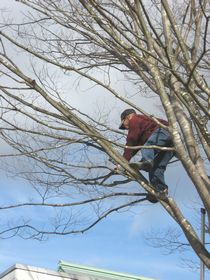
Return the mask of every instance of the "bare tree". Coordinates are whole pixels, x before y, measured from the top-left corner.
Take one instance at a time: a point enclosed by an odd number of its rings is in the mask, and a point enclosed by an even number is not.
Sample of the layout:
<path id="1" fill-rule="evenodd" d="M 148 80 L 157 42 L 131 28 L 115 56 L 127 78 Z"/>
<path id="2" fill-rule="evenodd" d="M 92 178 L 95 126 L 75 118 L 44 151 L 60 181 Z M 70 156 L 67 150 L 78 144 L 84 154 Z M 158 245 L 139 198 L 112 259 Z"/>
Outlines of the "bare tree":
<path id="1" fill-rule="evenodd" d="M 1 138 L 14 149 L 10 154 L 2 154 L 1 157 L 24 157 L 24 165 L 19 173 L 34 184 L 42 199 L 39 203 L 31 201 L 14 205 L 2 206 L 1 210 L 26 206 L 49 207 L 70 207 L 74 210 L 77 205 L 88 205 L 88 213 L 95 213 L 94 220 L 90 219 L 84 223 L 80 222 L 77 210 L 65 217 L 58 215 L 53 229 L 48 228 L 42 229 L 25 221 L 17 225 L 10 224 L 1 232 L 2 236 L 27 233 L 27 236 L 41 238 L 46 235 L 55 234 L 68 234 L 86 231 L 112 212 L 121 210 L 146 200 L 145 195 L 148 192 L 156 196 L 164 208 L 180 227 L 194 251 L 205 264 L 210 269 L 210 253 L 201 243 L 195 230 L 171 197 L 160 198 L 142 174 L 133 169 L 121 155 L 123 135 L 109 126 L 102 118 L 96 118 L 73 105 L 71 93 L 58 86 L 57 82 L 79 77 L 84 81 L 89 81 L 90 86 L 97 86 L 98 90 L 102 90 L 141 113 L 149 115 L 141 107 L 141 96 L 136 101 L 123 95 L 116 87 L 114 76 L 118 73 L 134 84 L 133 88 L 140 91 L 145 86 L 148 90 L 148 95 L 155 93 L 160 99 L 169 123 L 168 129 L 173 139 L 175 151 L 194 186 L 207 212 L 210 222 L 210 182 L 205 162 L 210 160 L 210 146 L 208 126 L 210 111 L 210 91 L 208 80 L 210 65 L 209 32 L 210 5 L 208 0 L 159 1 L 117 0 L 19 0 L 20 4 L 25 4 L 28 12 L 22 23 L 10 22 L 6 17 L 1 26 L 1 86 Z M 109 163 L 109 159 L 122 166 L 124 172 L 118 177 L 114 176 Z M 51 199 L 63 196 L 69 200 L 56 203 Z M 134 192 L 126 185 L 133 181 L 138 187 Z M 16 50 L 18 55 L 14 57 L 12 47 Z M 156 121 L 155 116 L 148 115 Z M 142 193 L 141 186 L 146 192 Z"/>
<path id="2" fill-rule="evenodd" d="M 186 258 L 186 253 L 190 251 L 191 247 L 189 243 L 185 240 L 181 230 L 176 227 L 167 227 L 167 229 L 160 229 L 154 228 L 145 234 L 145 240 L 148 245 L 158 249 L 162 251 L 166 255 L 172 254 L 179 253 L 181 257 L 182 265 L 183 265 L 191 270 L 195 270 L 200 269 L 200 264 L 199 259 L 194 260 L 190 257 Z M 202 207 L 198 213 L 196 209 L 191 209 L 194 214 L 196 218 L 197 231 L 204 236 L 202 241 L 208 248 L 210 244 L 208 236 L 205 236 L 205 233 L 207 233 L 208 228 L 206 224 L 202 224 L 205 220 L 204 216 L 201 217 L 200 216 L 200 212 L 205 215 L 204 209 Z M 201 218 L 202 222 L 200 223 Z M 207 273 L 210 271 L 206 271 Z M 199 218 L 198 216 L 199 213 Z"/>

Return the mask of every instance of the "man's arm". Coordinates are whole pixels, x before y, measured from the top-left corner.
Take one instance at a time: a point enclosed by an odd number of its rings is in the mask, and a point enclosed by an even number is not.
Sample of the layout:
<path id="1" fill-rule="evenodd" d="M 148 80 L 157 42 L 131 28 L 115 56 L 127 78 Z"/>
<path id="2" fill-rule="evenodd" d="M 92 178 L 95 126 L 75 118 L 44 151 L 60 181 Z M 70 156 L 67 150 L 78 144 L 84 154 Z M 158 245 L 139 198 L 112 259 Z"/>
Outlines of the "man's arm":
<path id="1" fill-rule="evenodd" d="M 129 129 L 127 137 L 126 146 L 134 146 L 141 145 L 141 136 L 143 131 L 142 130 L 141 125 L 141 121 L 139 118 L 135 117 L 134 117 L 130 120 L 129 125 Z M 137 150 L 126 148 L 125 147 L 123 155 L 126 160 L 129 161 L 139 150 L 139 149 Z"/>

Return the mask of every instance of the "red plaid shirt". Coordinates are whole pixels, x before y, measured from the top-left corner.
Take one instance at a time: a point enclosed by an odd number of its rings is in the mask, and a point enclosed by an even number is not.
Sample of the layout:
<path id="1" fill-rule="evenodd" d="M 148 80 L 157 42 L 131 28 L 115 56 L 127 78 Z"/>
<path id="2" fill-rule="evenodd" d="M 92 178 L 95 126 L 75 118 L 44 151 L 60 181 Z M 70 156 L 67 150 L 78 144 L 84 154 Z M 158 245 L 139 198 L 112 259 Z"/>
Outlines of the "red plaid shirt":
<path id="1" fill-rule="evenodd" d="M 144 145 L 145 143 L 151 135 L 159 126 L 155 121 L 148 117 L 144 115 L 139 115 L 135 114 L 129 121 L 129 126 L 126 144 L 126 146 L 133 146 Z M 139 150 L 134 150 L 127 148 L 124 149 L 124 153 L 123 155 L 125 159 L 129 161 Z M 158 119 L 158 121 L 165 125 L 168 125 L 168 122 L 164 120 L 160 119 Z"/>

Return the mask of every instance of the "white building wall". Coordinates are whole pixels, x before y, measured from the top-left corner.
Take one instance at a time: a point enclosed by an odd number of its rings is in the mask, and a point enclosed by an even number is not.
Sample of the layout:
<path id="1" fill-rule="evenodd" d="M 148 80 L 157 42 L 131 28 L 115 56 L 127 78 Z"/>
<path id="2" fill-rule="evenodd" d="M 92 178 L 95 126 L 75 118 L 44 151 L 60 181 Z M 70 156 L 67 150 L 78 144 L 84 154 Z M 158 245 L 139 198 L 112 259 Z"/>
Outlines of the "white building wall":
<path id="1" fill-rule="evenodd" d="M 75 280 L 77 279 L 72 276 L 68 275 L 65 273 L 60 273 L 53 271 L 29 266 L 19 265 L 17 264 L 9 269 L 1 275 L 0 274 L 0 279 L 3 280 Z"/>
<path id="2" fill-rule="evenodd" d="M 59 272 L 42 268 L 39 268 L 31 266 L 17 264 L 7 270 L 0 275 L 0 280 L 154 280 L 154 279 L 138 276 L 130 275 L 122 273 L 118 273 L 110 271 L 98 269 L 90 267 L 80 266 L 82 265 L 76 265 L 60 261 L 59 266 L 59 270 L 64 271 L 68 271 L 68 273 L 64 272 Z"/>

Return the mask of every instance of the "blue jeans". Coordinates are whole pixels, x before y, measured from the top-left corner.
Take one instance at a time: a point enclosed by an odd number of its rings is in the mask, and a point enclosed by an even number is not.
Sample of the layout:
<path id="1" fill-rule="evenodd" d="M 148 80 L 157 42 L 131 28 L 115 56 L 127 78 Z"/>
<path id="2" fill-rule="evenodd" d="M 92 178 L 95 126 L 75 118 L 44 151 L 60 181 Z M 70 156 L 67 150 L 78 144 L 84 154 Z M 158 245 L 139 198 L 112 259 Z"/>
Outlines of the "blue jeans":
<path id="1" fill-rule="evenodd" d="M 153 187 L 159 191 L 163 190 L 167 187 L 165 183 L 164 175 L 167 165 L 171 159 L 174 155 L 174 151 L 164 151 L 152 149 L 142 149 L 142 160 L 148 161 L 152 163 L 153 165 L 152 169 L 149 172 L 149 178 L 150 182 L 153 186 Z M 149 138 L 144 145 L 145 146 L 149 146 L 154 145 L 161 146 L 165 147 L 172 146 L 172 142 L 171 137 L 168 131 L 162 128 L 157 128 L 152 134 Z"/>

